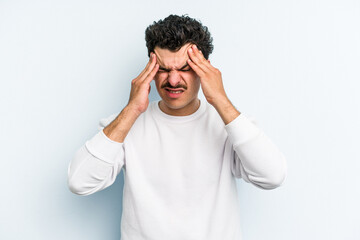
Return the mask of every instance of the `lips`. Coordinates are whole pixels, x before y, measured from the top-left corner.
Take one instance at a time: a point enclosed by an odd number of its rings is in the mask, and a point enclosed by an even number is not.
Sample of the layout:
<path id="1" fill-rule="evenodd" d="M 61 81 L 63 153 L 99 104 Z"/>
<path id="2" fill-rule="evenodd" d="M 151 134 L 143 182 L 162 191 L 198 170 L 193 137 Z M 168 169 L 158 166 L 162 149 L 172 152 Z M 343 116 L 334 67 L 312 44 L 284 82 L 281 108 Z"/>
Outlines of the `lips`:
<path id="1" fill-rule="evenodd" d="M 177 98 L 181 96 L 181 95 L 184 91 L 184 89 L 180 88 L 172 89 L 174 88 L 165 88 L 166 91 L 169 98 Z"/>
<path id="2" fill-rule="evenodd" d="M 182 92 L 185 90 L 181 88 L 166 88 L 164 89 L 170 92 L 180 92 L 178 91 Z"/>

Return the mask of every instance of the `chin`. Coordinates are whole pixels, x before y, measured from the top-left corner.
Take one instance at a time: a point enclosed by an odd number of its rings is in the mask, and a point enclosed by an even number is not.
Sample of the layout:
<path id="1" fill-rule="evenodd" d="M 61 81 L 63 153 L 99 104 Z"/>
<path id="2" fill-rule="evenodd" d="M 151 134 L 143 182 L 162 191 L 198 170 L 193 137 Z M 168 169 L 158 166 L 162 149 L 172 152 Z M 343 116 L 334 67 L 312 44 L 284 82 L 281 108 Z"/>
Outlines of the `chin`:
<path id="1" fill-rule="evenodd" d="M 175 110 L 184 108 L 186 106 L 191 102 L 184 102 L 178 99 L 171 100 L 163 98 L 162 99 L 162 100 L 168 108 Z"/>
<path id="2" fill-rule="evenodd" d="M 193 91 L 189 89 L 184 91 L 181 96 L 172 95 L 167 92 L 166 90 L 162 89 L 157 89 L 161 91 L 159 92 L 158 90 L 159 96 L 160 96 L 163 103 L 170 111 L 172 110 L 176 112 L 191 111 L 190 109 L 193 107 L 189 106 L 197 99 L 197 92 Z"/>
<path id="3" fill-rule="evenodd" d="M 162 98 L 163 103 L 170 109 L 173 110 L 183 110 L 187 109 L 192 102 L 197 99 L 197 96 L 193 96 L 192 98 L 180 99 L 182 98 L 176 99 L 170 99 L 166 97 Z"/>

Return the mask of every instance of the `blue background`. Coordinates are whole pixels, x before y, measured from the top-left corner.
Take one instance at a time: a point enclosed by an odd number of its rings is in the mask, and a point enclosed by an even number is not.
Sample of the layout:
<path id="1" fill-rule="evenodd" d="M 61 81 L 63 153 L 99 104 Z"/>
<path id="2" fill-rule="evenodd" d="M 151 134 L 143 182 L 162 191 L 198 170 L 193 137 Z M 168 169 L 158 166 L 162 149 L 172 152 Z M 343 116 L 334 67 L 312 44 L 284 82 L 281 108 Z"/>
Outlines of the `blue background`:
<path id="1" fill-rule="evenodd" d="M 123 171 L 112 186 L 90 196 L 78 196 L 70 192 L 67 185 L 67 167 L 77 149 L 96 133 L 99 120 L 121 110 L 128 101 L 131 80 L 141 72 L 148 60 L 144 37 L 145 28 L 154 21 L 162 19 L 170 14 L 188 14 L 208 26 L 214 38 L 214 51 L 210 58 L 212 64 L 221 70 L 226 91 L 231 101 L 240 111 L 255 117 L 262 128 L 286 156 L 288 163 L 288 176 L 284 185 L 275 190 L 265 191 L 239 180 L 239 200 L 241 204 L 242 229 L 244 240 L 360 239 L 359 221 L 360 183 L 359 125 L 360 33 L 360 1 L 340 0 L 207 1 L 148 1 L 82 0 L 42 1 L 0 0 L 0 96 L 1 122 L 0 127 L 1 169 L 0 239 L 119 240 L 122 208 Z M 159 98 L 152 82 L 151 101 Z"/>

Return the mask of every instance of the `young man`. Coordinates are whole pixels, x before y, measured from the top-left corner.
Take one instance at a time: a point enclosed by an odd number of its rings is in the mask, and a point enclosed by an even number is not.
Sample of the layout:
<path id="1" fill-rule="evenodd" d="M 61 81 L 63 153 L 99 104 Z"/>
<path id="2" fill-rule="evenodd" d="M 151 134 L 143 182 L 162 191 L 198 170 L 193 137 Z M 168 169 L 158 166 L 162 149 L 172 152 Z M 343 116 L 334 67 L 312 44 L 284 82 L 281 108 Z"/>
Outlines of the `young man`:
<path id="1" fill-rule="evenodd" d="M 281 185 L 286 177 L 287 169 L 286 161 L 283 155 L 268 137 L 248 117 L 241 113 L 232 105 L 225 92 L 220 71 L 212 66 L 208 58 L 213 49 L 212 40 L 206 27 L 199 22 L 187 16 L 170 16 L 151 25 L 146 30 L 146 41 L 150 59 L 144 70 L 132 82 L 130 97 L 127 105 L 122 111 L 101 120 L 98 133 L 84 144 L 76 153 L 69 165 L 68 174 L 68 184 L 71 191 L 80 195 L 88 195 L 111 186 L 123 167 L 125 179 L 123 198 L 123 213 L 121 223 L 121 232 L 122 240 L 237 240 L 241 239 L 236 178 L 240 178 L 262 189 L 273 189 Z M 152 79 L 162 100 L 149 103 L 148 97 Z M 200 101 L 197 94 L 201 85 L 206 101 Z"/>

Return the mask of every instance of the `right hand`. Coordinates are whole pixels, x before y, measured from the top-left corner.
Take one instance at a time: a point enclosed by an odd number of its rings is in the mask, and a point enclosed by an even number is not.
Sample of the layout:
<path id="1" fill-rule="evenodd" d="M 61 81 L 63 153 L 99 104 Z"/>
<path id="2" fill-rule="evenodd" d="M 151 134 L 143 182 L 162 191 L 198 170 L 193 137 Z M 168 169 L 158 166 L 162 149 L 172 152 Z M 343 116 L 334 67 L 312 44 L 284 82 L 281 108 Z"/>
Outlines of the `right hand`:
<path id="1" fill-rule="evenodd" d="M 128 105 L 128 107 L 132 109 L 139 114 L 145 112 L 149 104 L 149 98 L 148 98 L 150 91 L 150 87 L 151 89 L 150 83 L 154 78 L 159 68 L 159 65 L 156 60 L 156 55 L 152 52 L 148 63 L 144 69 L 139 75 L 139 76 L 132 80 L 131 85 L 131 90 Z"/>

